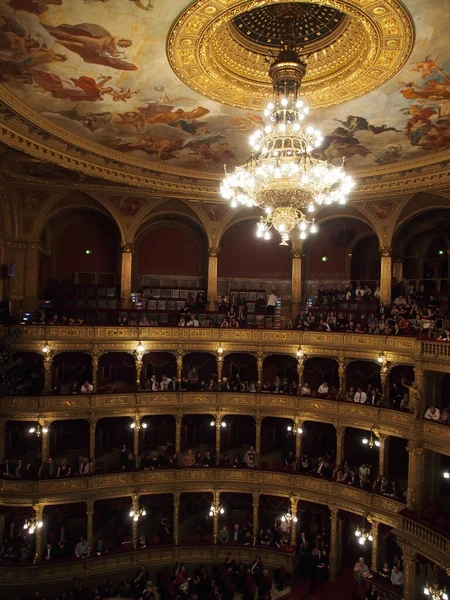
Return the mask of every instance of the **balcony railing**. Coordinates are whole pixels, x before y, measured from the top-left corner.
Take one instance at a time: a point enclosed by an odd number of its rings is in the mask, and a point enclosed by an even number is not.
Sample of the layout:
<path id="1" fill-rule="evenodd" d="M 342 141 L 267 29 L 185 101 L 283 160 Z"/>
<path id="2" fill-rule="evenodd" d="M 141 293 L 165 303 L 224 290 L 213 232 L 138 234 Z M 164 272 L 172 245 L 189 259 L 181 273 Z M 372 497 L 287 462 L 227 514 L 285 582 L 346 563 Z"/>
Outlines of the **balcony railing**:
<path id="1" fill-rule="evenodd" d="M 418 522 L 404 516 L 403 523 L 403 531 L 414 537 L 419 539 L 428 544 L 440 552 L 447 553 L 450 548 L 450 540 L 426 526 Z"/>

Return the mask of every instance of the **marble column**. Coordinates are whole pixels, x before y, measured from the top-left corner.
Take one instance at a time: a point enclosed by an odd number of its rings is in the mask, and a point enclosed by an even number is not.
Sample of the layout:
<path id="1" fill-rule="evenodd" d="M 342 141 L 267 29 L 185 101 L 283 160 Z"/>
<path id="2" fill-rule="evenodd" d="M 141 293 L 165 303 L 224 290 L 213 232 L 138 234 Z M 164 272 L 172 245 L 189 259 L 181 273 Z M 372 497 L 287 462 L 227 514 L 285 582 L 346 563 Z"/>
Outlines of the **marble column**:
<path id="1" fill-rule="evenodd" d="M 44 367 L 44 388 L 43 392 L 47 394 L 51 392 L 52 386 L 52 380 L 53 358 L 53 352 L 49 349 L 44 355 L 43 365 Z"/>
<path id="2" fill-rule="evenodd" d="M 217 306 L 218 298 L 218 279 L 217 275 L 218 271 L 218 257 L 220 249 L 219 247 L 208 247 L 208 273 L 207 288 L 208 310 L 215 311 Z"/>
<path id="3" fill-rule="evenodd" d="M 259 492 L 253 492 L 252 497 L 253 495 L 253 546 L 256 546 L 257 541 L 257 537 L 259 529 Z"/>
<path id="4" fill-rule="evenodd" d="M 339 509 L 333 505 L 330 509 L 330 543 L 329 566 L 329 578 L 331 582 L 335 581 L 337 576 L 338 568 L 338 515 Z"/>
<path id="5" fill-rule="evenodd" d="M 255 452 L 259 462 L 261 451 L 261 429 L 262 419 L 258 414 L 255 418 L 255 426 L 256 430 L 255 435 Z"/>
<path id="6" fill-rule="evenodd" d="M 121 299 L 120 303 L 122 308 L 132 308 L 131 295 L 132 269 L 134 245 L 129 243 L 122 244 L 121 267 L 120 297 Z"/>
<path id="7" fill-rule="evenodd" d="M 89 422 L 90 427 L 89 440 L 89 458 L 93 461 L 95 469 L 95 467 L 96 447 L 95 449 L 96 441 L 96 425 L 97 421 L 98 420 L 94 419 Z"/>
<path id="8" fill-rule="evenodd" d="M 43 551 L 44 553 L 45 538 L 44 536 L 45 522 L 42 528 L 36 528 L 35 533 L 35 549 L 34 564 L 40 563 L 42 561 Z M 34 517 L 36 522 L 43 521 L 44 504 L 38 504 L 33 507 L 34 511 Z"/>
<path id="9" fill-rule="evenodd" d="M 136 550 L 138 542 L 138 519 L 137 521 L 131 518 L 132 526 L 132 539 L 133 549 Z M 136 494 L 132 496 L 132 509 L 135 513 L 139 513 L 139 495 Z"/>
<path id="10" fill-rule="evenodd" d="M 220 497 L 220 491 L 213 491 L 213 503 L 214 507 L 213 522 L 213 545 L 217 545 L 218 541 L 219 525 L 219 519 Z"/>
<path id="11" fill-rule="evenodd" d="M 416 596 L 416 577 L 417 553 L 415 549 L 408 544 L 398 539 L 396 540 L 402 551 L 403 569 L 403 600 L 415 600 Z"/>
<path id="12" fill-rule="evenodd" d="M 387 449 L 386 445 L 388 440 L 388 435 L 380 433 L 378 436 L 380 442 L 379 451 L 379 459 L 378 476 L 385 476 L 387 472 L 387 467 L 386 463 L 387 459 Z"/>
<path id="13" fill-rule="evenodd" d="M 184 351 L 182 350 L 178 350 L 176 354 L 177 370 L 177 375 L 178 383 L 181 390 L 181 385 L 183 366 L 183 361 Z"/>
<path id="14" fill-rule="evenodd" d="M 339 396 L 344 399 L 346 392 L 346 360 L 342 355 L 337 359 L 338 363 L 339 388 Z"/>
<path id="15" fill-rule="evenodd" d="M 99 358 L 103 353 L 97 349 L 94 348 L 90 353 L 91 359 L 92 381 L 93 388 L 93 392 L 95 393 L 97 392 L 98 374 Z"/>
<path id="16" fill-rule="evenodd" d="M 380 287 L 380 302 L 387 305 L 391 304 L 392 286 L 392 251 L 391 247 L 380 247 L 381 255 L 381 264 Z"/>
<path id="17" fill-rule="evenodd" d="M 176 420 L 175 441 L 175 451 L 178 455 L 179 457 L 181 450 L 181 438 L 182 418 L 182 414 L 177 414 L 176 416 Z"/>
<path id="18" fill-rule="evenodd" d="M 290 525 L 291 531 L 291 537 L 290 542 L 293 547 L 296 545 L 297 531 L 297 524 L 294 520 L 294 517 L 297 517 L 298 505 L 299 498 L 294 496 L 290 498 L 290 511 L 293 518 Z"/>
<path id="19" fill-rule="evenodd" d="M 135 425 L 133 432 L 133 452 L 135 460 L 136 468 L 139 468 L 140 456 L 139 458 L 140 426 L 140 418 L 137 414 L 134 421 Z"/>
<path id="20" fill-rule="evenodd" d="M 93 522 L 94 510 L 94 501 L 89 499 L 86 503 L 87 528 L 87 540 L 89 549 L 88 552 L 88 556 L 91 557 L 94 551 L 94 526 Z"/>
<path id="21" fill-rule="evenodd" d="M 338 467 L 341 464 L 344 458 L 344 442 L 346 426 L 336 426 L 336 463 Z"/>
<path id="22" fill-rule="evenodd" d="M 173 542 L 176 547 L 179 543 L 179 519 L 180 497 L 180 492 L 174 492 L 174 503 L 173 526 Z"/>
<path id="23" fill-rule="evenodd" d="M 379 522 L 374 518 L 369 516 L 368 519 L 371 524 L 371 534 L 373 539 L 371 543 L 371 565 L 370 567 L 372 571 L 377 572 L 379 568 L 378 561 L 379 532 Z"/>
<path id="24" fill-rule="evenodd" d="M 424 475 L 424 448 L 415 444 L 410 441 L 407 446 L 408 454 L 409 452 L 408 474 L 407 507 L 413 510 L 418 510 L 422 508 Z"/>
<path id="25" fill-rule="evenodd" d="M 292 259 L 291 282 L 291 295 L 292 317 L 294 320 L 301 311 L 302 291 L 302 254 L 301 250 L 291 250 Z"/>
<path id="26" fill-rule="evenodd" d="M 263 363 L 265 355 L 262 352 L 258 351 L 256 357 L 257 355 L 257 387 L 258 391 L 260 390 L 263 382 Z"/>
<path id="27" fill-rule="evenodd" d="M 303 421 L 298 417 L 296 417 L 295 420 L 295 457 L 297 461 L 299 460 L 302 454 L 302 433 L 299 433 L 297 429 L 302 428 Z"/>
<path id="28" fill-rule="evenodd" d="M 42 464 L 48 461 L 49 455 L 49 434 L 48 430 L 51 422 L 40 421 L 39 424 L 41 428 L 41 450 Z M 47 433 L 44 433 L 43 429 L 47 429 Z"/>

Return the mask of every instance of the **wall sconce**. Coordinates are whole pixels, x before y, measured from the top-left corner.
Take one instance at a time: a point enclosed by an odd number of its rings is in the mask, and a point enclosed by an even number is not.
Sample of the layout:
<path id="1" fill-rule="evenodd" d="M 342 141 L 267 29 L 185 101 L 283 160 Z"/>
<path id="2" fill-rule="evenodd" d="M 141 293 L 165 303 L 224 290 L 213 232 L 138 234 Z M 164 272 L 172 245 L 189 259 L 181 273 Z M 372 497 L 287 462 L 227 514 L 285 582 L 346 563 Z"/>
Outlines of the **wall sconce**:
<path id="1" fill-rule="evenodd" d="M 288 425 L 287 427 L 287 431 L 295 433 L 294 434 L 294 435 L 298 434 L 302 434 L 303 432 L 302 428 L 300 427 L 295 427 Z"/>
<path id="2" fill-rule="evenodd" d="M 42 349 L 43 353 L 47 354 L 48 353 L 50 352 L 50 348 L 48 342 L 45 342 L 45 343 Z"/>
<path id="3" fill-rule="evenodd" d="M 378 431 L 376 431 L 372 428 L 371 427 L 369 438 L 366 438 L 366 437 L 362 439 L 362 443 L 369 446 L 372 450 L 373 446 L 380 447 L 381 443 L 377 436 L 378 436 Z"/>
<path id="4" fill-rule="evenodd" d="M 301 345 L 300 344 L 296 353 L 296 355 L 298 359 L 302 359 L 304 357 L 304 353 L 301 347 Z"/>

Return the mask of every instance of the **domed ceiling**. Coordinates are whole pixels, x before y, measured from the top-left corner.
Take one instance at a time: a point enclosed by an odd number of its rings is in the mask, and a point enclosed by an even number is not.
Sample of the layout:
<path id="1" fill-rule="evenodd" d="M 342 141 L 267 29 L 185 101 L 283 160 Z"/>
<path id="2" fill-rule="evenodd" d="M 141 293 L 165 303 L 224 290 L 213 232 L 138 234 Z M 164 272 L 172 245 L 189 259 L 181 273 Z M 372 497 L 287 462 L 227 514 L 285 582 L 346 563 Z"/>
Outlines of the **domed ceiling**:
<path id="1" fill-rule="evenodd" d="M 321 0 L 317 3 L 227 0 L 92 0 L 2 0 L 0 6 L 0 99 L 42 129 L 86 151 L 111 152 L 125 165 L 143 162 L 163 172 L 190 174 L 217 181 L 225 162 L 230 168 L 248 159 L 248 137 L 262 122 L 260 108 L 269 100 L 272 91 L 267 69 L 287 35 L 292 35 L 309 65 L 302 92 L 312 108 L 309 121 L 323 130 L 326 138 L 319 150 L 320 156 L 338 164 L 345 155 L 350 172 L 369 174 L 384 166 L 393 171 L 427 157 L 441 160 L 450 150 L 450 2 L 446 0 L 409 0 L 404 5 L 398 0 Z"/>

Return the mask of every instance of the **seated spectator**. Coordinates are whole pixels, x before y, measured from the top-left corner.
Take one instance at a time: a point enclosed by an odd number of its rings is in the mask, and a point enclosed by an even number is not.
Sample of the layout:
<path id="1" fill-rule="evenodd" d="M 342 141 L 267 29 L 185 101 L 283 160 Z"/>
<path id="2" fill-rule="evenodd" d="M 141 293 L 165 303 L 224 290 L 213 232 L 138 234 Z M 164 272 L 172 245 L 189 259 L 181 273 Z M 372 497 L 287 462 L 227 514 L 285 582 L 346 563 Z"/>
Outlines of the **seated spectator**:
<path id="1" fill-rule="evenodd" d="M 440 420 L 440 413 L 439 409 L 433 406 L 432 406 L 426 410 L 424 417 L 425 419 L 430 420 L 437 422 Z"/>
<path id="2" fill-rule="evenodd" d="M 324 382 L 319 386 L 318 391 L 318 396 L 323 397 L 327 397 L 329 392 L 328 383 L 326 382 Z"/>
<path id="3" fill-rule="evenodd" d="M 212 467 L 214 467 L 214 459 L 209 451 L 207 451 L 203 457 L 202 466 L 207 468 Z"/>
<path id="4" fill-rule="evenodd" d="M 244 456 L 244 457 L 243 461 L 247 468 L 255 469 L 257 463 L 256 454 L 253 446 L 250 446 L 249 450 L 248 450 Z"/>
<path id="5" fill-rule="evenodd" d="M 188 449 L 184 456 L 183 461 L 183 466 L 186 467 L 193 467 L 195 462 L 195 457 L 193 453 L 192 449 Z"/>
<path id="6" fill-rule="evenodd" d="M 311 461 L 307 455 L 303 455 L 300 459 L 299 466 L 299 472 L 305 474 L 307 474 L 311 472 L 313 467 Z"/>
<path id="7" fill-rule="evenodd" d="M 229 541 L 229 535 L 227 525 L 226 527 L 226 524 L 220 529 L 219 534 L 219 543 L 222 544 L 227 544 Z"/>
<path id="8" fill-rule="evenodd" d="M 335 479 L 337 483 L 341 483 L 343 484 L 347 482 L 348 473 L 343 464 L 335 471 Z"/>
<path id="9" fill-rule="evenodd" d="M 234 543 L 241 543 L 242 541 L 242 533 L 239 524 L 234 524 L 233 530 L 231 534 L 231 542 Z"/>
<path id="10" fill-rule="evenodd" d="M 89 549 L 87 540 L 82 536 L 80 540 L 77 544 L 75 548 L 75 556 L 78 558 L 83 558 L 87 557 L 88 553 L 88 549 Z"/>
<path id="11" fill-rule="evenodd" d="M 194 467 L 199 468 L 197 467 L 202 467 L 203 463 L 202 458 L 202 456 L 200 452 L 197 452 L 195 456 L 194 463 Z"/>
<path id="12" fill-rule="evenodd" d="M 290 450 L 287 455 L 284 461 L 284 466 L 286 470 L 292 471 L 295 469 L 296 461 L 294 454 L 292 450 Z"/>
<path id="13" fill-rule="evenodd" d="M 353 387 L 350 387 L 345 396 L 345 400 L 351 402 L 355 401 L 354 400 L 355 392 Z"/>
<path id="14" fill-rule="evenodd" d="M 129 452 L 124 460 L 122 465 L 121 468 L 122 471 L 131 471 L 135 470 L 136 464 L 133 453 Z"/>
<path id="15" fill-rule="evenodd" d="M 329 477 L 331 474 L 330 467 L 329 463 L 327 459 L 323 457 L 320 457 L 316 466 L 315 471 L 316 474 L 325 477 Z"/>
<path id="16" fill-rule="evenodd" d="M 242 462 L 241 458 L 239 454 L 236 454 L 233 461 L 232 467 L 234 468 L 238 468 L 238 469 L 242 468 Z"/>
<path id="17" fill-rule="evenodd" d="M 187 327 L 199 327 L 200 325 L 196 315 L 189 315 L 190 318 L 189 319 L 186 324 Z"/>
<path id="18" fill-rule="evenodd" d="M 228 454 L 224 454 L 222 458 L 220 460 L 219 466 L 225 468 L 230 467 L 230 462 Z"/>
<path id="19" fill-rule="evenodd" d="M 79 469 L 78 471 L 79 475 L 88 475 L 92 473 L 93 469 L 93 464 L 91 460 L 86 456 L 85 455 L 82 459 L 81 463 L 79 465 Z"/>
<path id="20" fill-rule="evenodd" d="M 306 381 L 302 386 L 300 394 L 302 396 L 311 396 L 311 390 L 309 385 Z"/>
<path id="21" fill-rule="evenodd" d="M 44 478 L 51 478 L 55 477 L 57 473 L 57 469 L 52 457 L 49 457 L 46 462 L 41 469 L 41 476 Z"/>
<path id="22" fill-rule="evenodd" d="M 356 393 L 354 395 L 353 402 L 355 403 L 359 403 L 363 404 L 367 403 L 367 394 L 358 386 Z"/>
<path id="23" fill-rule="evenodd" d="M 390 581 L 391 574 L 391 570 L 387 562 L 384 562 L 382 567 L 378 572 L 378 573 L 382 579 L 386 581 Z"/>
<path id="24" fill-rule="evenodd" d="M 86 380 L 83 384 L 80 389 L 80 392 L 83 394 L 91 394 L 93 391 L 93 386 L 90 382 Z"/>
<path id="25" fill-rule="evenodd" d="M 347 480 L 347 484 L 354 487 L 358 486 L 359 488 L 360 484 L 360 480 L 359 477 L 354 469 L 350 469 L 348 473 Z"/>
<path id="26" fill-rule="evenodd" d="M 368 591 L 367 591 L 365 596 L 365 600 L 380 600 L 380 595 L 375 585 L 373 583 L 372 585 Z"/>
<path id="27" fill-rule="evenodd" d="M 445 329 L 444 333 L 441 334 L 437 339 L 437 341 L 441 341 L 450 342 L 450 329 Z"/>
<path id="28" fill-rule="evenodd" d="M 396 565 L 392 568 L 390 581 L 393 586 L 399 587 L 403 586 L 403 572 L 401 571 L 400 570 L 398 565 Z"/>
<path id="29" fill-rule="evenodd" d="M 181 315 L 180 319 L 178 323 L 178 327 L 186 327 L 186 320 L 184 315 Z"/>
<path id="30" fill-rule="evenodd" d="M 403 411 L 412 412 L 409 407 L 409 394 L 407 393 L 405 393 L 402 398 L 400 404 L 400 410 Z"/>
<path id="31" fill-rule="evenodd" d="M 354 567 L 354 575 L 355 579 L 358 584 L 363 583 L 365 579 L 371 577 L 370 571 L 367 565 L 366 565 L 363 557 L 360 557 L 358 561 Z"/>
<path id="32" fill-rule="evenodd" d="M 72 473 L 71 467 L 68 465 L 66 459 L 62 459 L 58 468 L 56 476 L 59 477 L 69 477 Z"/>

